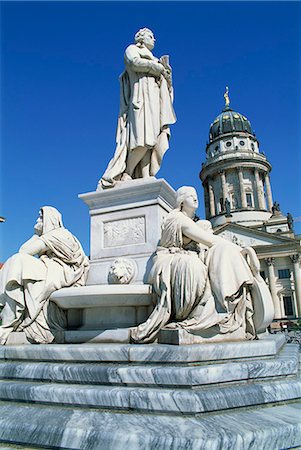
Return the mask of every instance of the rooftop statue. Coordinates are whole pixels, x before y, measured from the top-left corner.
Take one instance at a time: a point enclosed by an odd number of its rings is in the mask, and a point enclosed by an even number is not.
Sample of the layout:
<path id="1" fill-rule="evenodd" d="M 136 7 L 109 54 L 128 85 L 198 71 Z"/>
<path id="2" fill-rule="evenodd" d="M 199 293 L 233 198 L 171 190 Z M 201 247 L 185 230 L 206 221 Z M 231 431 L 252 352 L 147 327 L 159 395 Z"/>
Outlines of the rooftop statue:
<path id="1" fill-rule="evenodd" d="M 120 77 L 120 108 L 119 112 L 115 153 L 99 183 L 98 189 L 112 187 L 119 180 L 125 181 L 134 178 L 145 178 L 156 175 L 160 168 L 163 156 L 169 146 L 170 131 L 168 126 L 176 122 L 176 118 L 173 107 L 172 69 L 169 64 L 169 56 L 163 56 L 159 59 L 152 54 L 155 42 L 153 32 L 146 27 L 138 31 L 135 36 L 135 43 L 128 46 L 124 54 L 125 70 Z"/>
<path id="2" fill-rule="evenodd" d="M 207 330 L 214 326 L 217 333 L 230 333 L 242 328 L 244 332 L 244 339 L 254 339 L 262 326 L 265 307 L 269 322 L 264 325 L 263 330 L 273 319 L 273 304 L 269 291 L 260 275 L 260 265 L 255 252 L 251 247 L 243 249 L 237 245 L 219 236 L 213 234 L 210 222 L 205 220 L 194 221 L 195 211 L 199 205 L 195 189 L 191 187 L 182 187 L 177 192 L 177 207 L 169 213 L 163 225 L 161 239 L 155 255 L 149 281 L 152 285 L 157 297 L 157 304 L 147 321 L 132 329 L 131 334 L 132 342 L 141 343 L 151 342 L 155 340 L 159 331 L 164 327 L 171 328 L 183 328 L 192 332 Z M 260 302 L 265 302 L 266 306 L 260 305 L 259 310 L 263 317 L 253 322 L 254 308 L 254 301 L 258 302 L 258 297 Z M 249 255 L 249 264 L 243 254 Z"/>
<path id="3" fill-rule="evenodd" d="M 84 253 L 80 243 L 63 225 L 61 215 L 57 209 L 47 206 L 42 207 L 34 228 L 35 234 L 21 246 L 18 253 L 7 260 L 0 272 L 0 304 L 3 308 L 1 313 L 2 323 L 0 327 L 0 344 L 4 345 L 12 331 L 24 331 L 29 341 L 36 343 L 49 343 L 55 340 L 59 340 L 59 333 L 66 325 L 65 313 L 53 302 L 49 302 L 49 296 L 59 288 L 85 284 L 89 265 L 88 259 Z"/>
<path id="4" fill-rule="evenodd" d="M 225 104 L 225 108 L 229 108 L 230 106 L 229 90 L 229 88 L 230 87 L 226 86 L 226 90 L 224 94 Z"/>

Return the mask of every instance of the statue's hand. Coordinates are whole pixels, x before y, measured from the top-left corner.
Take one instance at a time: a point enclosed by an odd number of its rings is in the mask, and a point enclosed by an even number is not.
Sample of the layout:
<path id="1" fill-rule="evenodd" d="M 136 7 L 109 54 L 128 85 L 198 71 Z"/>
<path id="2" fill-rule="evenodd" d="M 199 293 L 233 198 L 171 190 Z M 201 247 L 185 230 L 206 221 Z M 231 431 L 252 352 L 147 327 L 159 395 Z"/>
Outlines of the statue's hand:
<path id="1" fill-rule="evenodd" d="M 153 74 L 158 76 L 162 74 L 164 71 L 165 70 L 164 67 L 161 63 L 154 61 L 152 61 L 151 69 L 150 73 L 154 73 Z"/>

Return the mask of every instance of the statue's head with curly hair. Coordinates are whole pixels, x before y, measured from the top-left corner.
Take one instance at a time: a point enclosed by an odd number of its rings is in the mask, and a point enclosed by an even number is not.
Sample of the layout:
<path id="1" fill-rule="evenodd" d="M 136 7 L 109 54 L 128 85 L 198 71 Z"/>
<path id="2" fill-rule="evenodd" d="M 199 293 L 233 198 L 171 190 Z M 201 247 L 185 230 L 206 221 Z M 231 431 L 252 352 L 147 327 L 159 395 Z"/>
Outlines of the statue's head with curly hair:
<path id="1" fill-rule="evenodd" d="M 135 35 L 135 43 L 141 46 L 145 45 L 144 46 L 151 50 L 154 48 L 155 42 L 155 38 L 153 33 L 150 29 L 146 28 L 142 28 L 138 30 L 138 31 Z"/>

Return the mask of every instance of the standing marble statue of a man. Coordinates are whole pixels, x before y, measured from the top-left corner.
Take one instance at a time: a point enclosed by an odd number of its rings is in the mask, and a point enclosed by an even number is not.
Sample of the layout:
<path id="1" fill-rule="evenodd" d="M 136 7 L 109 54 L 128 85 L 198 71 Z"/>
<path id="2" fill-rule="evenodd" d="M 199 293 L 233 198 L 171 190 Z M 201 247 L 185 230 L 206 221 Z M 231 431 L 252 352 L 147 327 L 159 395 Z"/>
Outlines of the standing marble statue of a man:
<path id="1" fill-rule="evenodd" d="M 125 52 L 125 70 L 120 77 L 120 108 L 118 122 L 115 153 L 99 183 L 99 188 L 113 187 L 117 180 L 125 181 L 134 178 L 144 178 L 155 176 L 160 167 L 163 156 L 169 146 L 168 143 L 170 135 L 169 125 L 177 122 L 173 107 L 173 91 L 171 79 L 171 70 L 167 55 L 158 59 L 151 53 L 154 47 L 155 39 L 152 31 L 147 28 L 142 28 L 135 34 L 135 44 L 129 45 Z"/>

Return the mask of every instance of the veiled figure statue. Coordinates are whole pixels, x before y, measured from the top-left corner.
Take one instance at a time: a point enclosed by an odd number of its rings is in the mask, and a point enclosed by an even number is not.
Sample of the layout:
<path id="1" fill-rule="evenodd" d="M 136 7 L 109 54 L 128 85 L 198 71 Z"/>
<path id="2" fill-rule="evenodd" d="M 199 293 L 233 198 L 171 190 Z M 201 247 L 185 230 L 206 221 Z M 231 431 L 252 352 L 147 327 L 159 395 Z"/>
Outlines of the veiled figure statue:
<path id="1" fill-rule="evenodd" d="M 171 73 L 168 56 L 164 56 L 158 59 L 151 53 L 154 47 L 155 39 L 152 31 L 147 28 L 142 28 L 135 34 L 135 43 L 127 47 L 124 57 L 125 65 L 125 70 L 120 77 L 120 106 L 118 122 L 115 153 L 99 183 L 99 188 L 113 187 L 117 180 L 128 180 L 134 178 L 145 178 L 156 175 L 160 167 L 163 156 L 169 146 L 169 140 L 170 134 L 169 125 L 175 123 L 176 119 L 173 107 L 173 93 Z"/>
<path id="2" fill-rule="evenodd" d="M 0 272 L 0 304 L 3 308 L 1 313 L 2 323 L 0 327 L 0 344 L 4 345 L 11 331 L 23 331 L 30 342 L 39 343 L 48 343 L 60 340 L 60 331 L 65 328 L 66 322 L 65 313 L 55 304 L 49 301 L 50 294 L 63 287 L 84 285 L 87 277 L 89 265 L 88 259 L 84 253 L 80 243 L 63 225 L 61 215 L 57 209 L 45 205 L 41 209 L 34 228 L 35 232 L 33 236 L 21 246 L 18 253 L 7 260 Z"/>
<path id="3" fill-rule="evenodd" d="M 214 235 L 209 221 L 204 220 L 194 221 L 196 210 L 198 206 L 197 194 L 194 188 L 184 186 L 177 191 L 177 208 L 170 212 L 163 224 L 161 239 L 155 255 L 153 265 L 149 279 L 157 296 L 157 304 L 147 321 L 132 329 L 131 334 L 132 342 L 141 343 L 152 342 L 163 327 L 174 328 L 183 328 L 192 332 L 207 330 L 212 327 L 219 333 L 231 333 L 243 327 L 245 340 L 257 337 L 253 321 L 253 302 L 252 295 L 265 295 L 270 307 L 272 301 L 269 292 L 259 273 L 260 267 L 256 254 L 252 248 L 243 249 L 221 237 Z M 250 260 L 250 266 L 246 260 L 243 253 L 248 254 Z"/>

